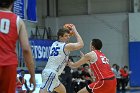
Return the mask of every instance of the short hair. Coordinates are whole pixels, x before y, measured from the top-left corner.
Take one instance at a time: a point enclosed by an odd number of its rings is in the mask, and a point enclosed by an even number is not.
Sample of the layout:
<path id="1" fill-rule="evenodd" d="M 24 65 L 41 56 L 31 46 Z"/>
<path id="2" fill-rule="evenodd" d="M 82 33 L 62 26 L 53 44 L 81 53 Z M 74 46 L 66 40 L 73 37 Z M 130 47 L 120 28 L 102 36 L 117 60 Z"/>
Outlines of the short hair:
<path id="1" fill-rule="evenodd" d="M 91 42 L 92 46 L 95 46 L 93 47 L 97 50 L 101 50 L 102 46 L 102 41 L 99 39 L 92 39 L 92 44 Z"/>
<path id="2" fill-rule="evenodd" d="M 58 40 L 60 35 L 61 36 L 62 36 L 66 33 L 68 33 L 69 35 L 70 31 L 69 30 L 65 28 L 62 28 L 58 30 L 57 35 Z"/>
<path id="3" fill-rule="evenodd" d="M 112 66 L 117 66 L 117 64 L 113 64 Z"/>
<path id="4" fill-rule="evenodd" d="M 3 8 L 9 8 L 12 3 L 14 3 L 15 0 L 0 0 L 0 7 Z"/>
<path id="5" fill-rule="evenodd" d="M 128 69 L 128 66 L 125 65 L 124 68 Z"/>

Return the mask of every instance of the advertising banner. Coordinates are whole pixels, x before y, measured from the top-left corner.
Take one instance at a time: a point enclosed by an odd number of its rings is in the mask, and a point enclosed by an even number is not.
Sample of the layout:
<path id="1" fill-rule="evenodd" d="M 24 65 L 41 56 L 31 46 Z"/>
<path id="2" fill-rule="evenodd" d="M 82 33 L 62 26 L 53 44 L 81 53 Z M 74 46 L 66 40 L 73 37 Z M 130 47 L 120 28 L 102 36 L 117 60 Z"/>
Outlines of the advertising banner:
<path id="1" fill-rule="evenodd" d="M 54 41 L 52 40 L 45 40 L 41 39 L 43 40 L 39 39 L 30 39 L 30 42 L 33 55 L 35 60 L 38 61 L 46 61 L 47 63 L 50 52 L 49 54 L 50 51 L 50 48 L 52 44 Z"/>

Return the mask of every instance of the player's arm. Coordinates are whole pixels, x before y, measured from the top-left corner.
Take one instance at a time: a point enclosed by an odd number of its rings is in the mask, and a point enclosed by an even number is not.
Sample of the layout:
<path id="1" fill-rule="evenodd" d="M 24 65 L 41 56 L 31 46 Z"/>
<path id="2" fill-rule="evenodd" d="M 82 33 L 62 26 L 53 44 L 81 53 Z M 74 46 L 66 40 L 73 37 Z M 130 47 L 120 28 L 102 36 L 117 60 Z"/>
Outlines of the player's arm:
<path id="1" fill-rule="evenodd" d="M 66 44 L 65 49 L 65 50 L 70 51 L 78 50 L 82 48 L 84 45 L 83 41 L 81 37 L 77 31 L 74 25 L 72 25 L 72 28 L 71 26 L 73 33 L 74 31 L 75 38 L 76 36 L 77 42 L 75 43 L 70 43 Z"/>
<path id="2" fill-rule="evenodd" d="M 35 81 L 35 68 L 34 70 L 35 66 L 34 68 L 34 63 L 32 55 L 31 49 L 29 44 L 27 31 L 24 23 L 22 19 L 19 19 L 19 38 L 22 49 L 24 60 L 29 72 L 31 76 L 31 81 L 29 82 L 33 83 L 34 87 L 36 86 Z"/>
<path id="3" fill-rule="evenodd" d="M 81 66 L 81 65 L 86 63 L 93 59 L 92 55 L 93 53 L 94 52 L 90 52 L 86 54 L 78 61 L 76 62 L 68 62 L 68 65 L 72 68 L 76 68 Z"/>

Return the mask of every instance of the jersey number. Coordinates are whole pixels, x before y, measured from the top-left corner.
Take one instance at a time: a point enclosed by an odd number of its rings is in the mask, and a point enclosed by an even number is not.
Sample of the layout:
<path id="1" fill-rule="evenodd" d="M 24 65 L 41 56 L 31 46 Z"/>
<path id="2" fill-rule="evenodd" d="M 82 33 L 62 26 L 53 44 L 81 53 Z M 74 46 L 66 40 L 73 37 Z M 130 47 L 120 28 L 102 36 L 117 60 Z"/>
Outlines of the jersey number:
<path id="1" fill-rule="evenodd" d="M 102 60 L 103 64 L 109 64 L 109 60 L 104 56 L 100 56 L 101 60 Z"/>
<path id="2" fill-rule="evenodd" d="M 10 20 L 8 19 L 4 19 L 4 18 L 0 20 L 0 32 L 5 33 L 3 34 L 7 34 L 9 32 L 10 24 Z"/>
<path id="3" fill-rule="evenodd" d="M 51 56 L 58 56 L 60 47 L 54 47 L 53 46 L 52 51 L 50 55 Z"/>

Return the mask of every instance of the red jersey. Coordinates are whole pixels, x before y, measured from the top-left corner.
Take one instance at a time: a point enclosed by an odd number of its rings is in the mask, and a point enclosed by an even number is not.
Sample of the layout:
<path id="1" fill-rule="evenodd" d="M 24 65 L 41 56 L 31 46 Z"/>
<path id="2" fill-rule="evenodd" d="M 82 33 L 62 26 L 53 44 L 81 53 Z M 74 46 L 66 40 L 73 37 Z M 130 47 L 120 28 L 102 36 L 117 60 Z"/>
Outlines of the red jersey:
<path id="1" fill-rule="evenodd" d="M 129 75 L 129 73 L 122 68 L 120 69 L 120 73 L 123 78 L 127 78 Z"/>
<path id="2" fill-rule="evenodd" d="M 17 15 L 9 11 L 5 12 L 6 11 L 0 11 L 0 66 L 10 65 L 17 64 L 18 61 L 17 60 L 16 49 L 15 51 L 16 47 L 16 42 L 18 38 L 17 23 Z"/>
<path id="3" fill-rule="evenodd" d="M 90 67 L 92 71 L 93 71 L 97 81 L 98 80 L 99 80 L 112 77 L 115 76 L 111 69 L 110 64 L 109 66 L 109 61 L 101 51 L 95 50 L 93 51 L 96 53 L 97 57 L 97 61 L 95 62 L 90 62 Z"/>

